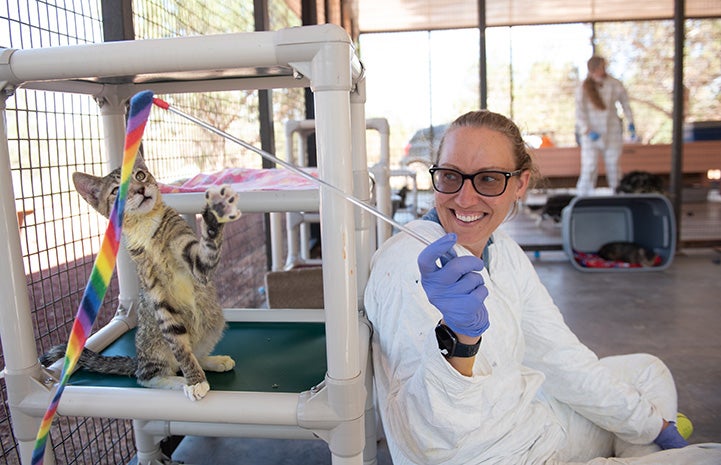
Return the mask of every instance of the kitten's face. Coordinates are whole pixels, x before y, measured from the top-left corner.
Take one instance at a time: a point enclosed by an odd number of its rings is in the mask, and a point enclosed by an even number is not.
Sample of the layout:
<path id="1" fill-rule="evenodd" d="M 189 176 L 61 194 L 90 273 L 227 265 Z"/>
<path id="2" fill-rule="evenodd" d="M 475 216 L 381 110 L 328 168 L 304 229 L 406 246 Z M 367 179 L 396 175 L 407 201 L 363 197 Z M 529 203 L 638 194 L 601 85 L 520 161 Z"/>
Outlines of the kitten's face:
<path id="1" fill-rule="evenodd" d="M 73 181 L 77 191 L 91 206 L 104 216 L 108 217 L 111 211 L 119 190 L 121 169 L 117 168 L 103 178 L 79 172 L 73 173 Z M 159 189 L 156 181 L 143 162 L 139 161 L 135 166 L 129 184 L 125 210 L 125 214 L 136 214 L 141 215 L 150 212 L 155 206 L 159 197 Z"/>

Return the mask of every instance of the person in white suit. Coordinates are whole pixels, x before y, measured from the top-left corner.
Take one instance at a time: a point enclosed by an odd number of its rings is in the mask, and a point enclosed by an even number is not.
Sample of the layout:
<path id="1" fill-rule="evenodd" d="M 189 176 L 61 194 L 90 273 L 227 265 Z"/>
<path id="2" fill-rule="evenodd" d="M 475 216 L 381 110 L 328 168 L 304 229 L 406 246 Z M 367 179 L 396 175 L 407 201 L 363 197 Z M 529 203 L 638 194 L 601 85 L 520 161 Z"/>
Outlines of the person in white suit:
<path id="1" fill-rule="evenodd" d="M 587 63 L 588 72 L 586 78 L 578 88 L 575 95 L 576 111 L 576 127 L 580 137 L 581 155 L 581 171 L 576 187 L 578 196 L 592 195 L 597 183 L 599 157 L 603 156 L 608 186 L 614 193 L 620 178 L 620 160 L 623 144 L 623 123 L 618 114 L 616 104 L 620 104 L 623 111 L 623 116 L 627 122 L 630 140 L 636 140 L 635 125 L 627 91 L 620 81 L 606 73 L 606 60 L 599 56 L 592 56 Z"/>
<path id="2" fill-rule="evenodd" d="M 435 165 L 431 169 L 435 207 L 423 218 L 406 225 L 433 243 L 427 245 L 403 231 L 391 237 L 376 251 L 364 297 L 365 309 L 373 326 L 372 349 L 377 405 L 394 464 L 612 464 L 674 464 L 717 465 L 721 463 L 721 444 L 689 445 L 677 427 L 677 396 L 672 374 L 660 359 L 646 353 L 600 358 L 574 336 L 538 276 L 524 250 L 499 228 L 529 187 L 536 169 L 517 126 L 504 116 L 488 111 L 474 111 L 456 118 L 443 137 Z"/>

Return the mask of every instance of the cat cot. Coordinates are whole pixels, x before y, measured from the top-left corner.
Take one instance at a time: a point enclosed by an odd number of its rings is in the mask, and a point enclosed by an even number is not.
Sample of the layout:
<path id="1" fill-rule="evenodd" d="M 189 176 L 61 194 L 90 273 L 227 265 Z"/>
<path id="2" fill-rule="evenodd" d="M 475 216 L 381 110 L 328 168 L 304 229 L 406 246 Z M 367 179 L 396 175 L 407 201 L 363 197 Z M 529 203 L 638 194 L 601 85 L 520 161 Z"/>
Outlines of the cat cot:
<path id="1" fill-rule="evenodd" d="M 622 194 L 614 196 L 575 197 L 562 211 L 561 220 L 563 248 L 575 269 L 582 271 L 656 271 L 666 269 L 672 262 L 676 245 L 676 233 L 675 218 L 670 200 L 660 194 Z M 626 266 L 620 263 L 612 265 L 594 256 L 605 243 L 616 242 L 632 242 L 651 250 L 660 257 L 656 266 Z"/>
<path id="2" fill-rule="evenodd" d="M 369 351 L 370 325 L 362 316 L 362 292 L 368 275 L 374 224 L 369 216 L 324 187 L 306 192 L 254 192 L 241 195 L 239 206 L 242 211 L 319 211 L 322 231 L 334 231 L 323 236 L 322 249 L 324 260 L 324 310 L 292 310 L 224 309 L 232 333 L 257 324 L 303 324 L 325 333 L 315 340 L 316 352 L 326 355 L 316 368 L 318 380 L 311 386 L 309 379 L 287 392 L 253 390 L 239 391 L 213 388 L 201 402 L 190 402 L 179 392 L 78 381 L 67 387 L 58 407 L 58 415 L 133 419 L 139 464 L 159 464 L 164 460 L 158 446 L 159 438 L 169 434 L 217 435 L 255 437 L 318 437 L 328 442 L 333 464 L 375 464 L 375 431 Z M 314 92 L 319 173 L 325 181 L 366 202 L 370 196 L 367 183 L 353 183 L 353 179 L 366 178 L 364 92 L 363 71 L 347 33 L 335 25 L 320 25 L 270 31 L 78 45 L 21 50 L 4 49 L 0 54 L 0 79 L 3 105 L 16 88 L 85 94 L 99 102 L 104 131 L 104 147 L 110 168 L 119 166 L 123 154 L 125 101 L 142 89 L 162 94 L 232 90 L 308 87 Z M 6 264 L 9 276 L 0 282 L 0 332 L 6 364 L 4 371 L 11 417 L 23 465 L 29 464 L 38 427 L 57 384 L 57 377 L 38 363 L 16 219 L 6 121 L 4 114 L 0 124 L 0 215 L 0 262 Z M 120 251 L 117 264 L 120 304 L 114 320 L 91 336 L 86 345 L 93 350 L 114 349 L 136 324 L 137 281 L 128 253 Z M 190 214 L 202 209 L 202 194 L 166 195 L 166 202 Z M 51 446 L 46 447 L 45 464 L 54 464 Z"/>

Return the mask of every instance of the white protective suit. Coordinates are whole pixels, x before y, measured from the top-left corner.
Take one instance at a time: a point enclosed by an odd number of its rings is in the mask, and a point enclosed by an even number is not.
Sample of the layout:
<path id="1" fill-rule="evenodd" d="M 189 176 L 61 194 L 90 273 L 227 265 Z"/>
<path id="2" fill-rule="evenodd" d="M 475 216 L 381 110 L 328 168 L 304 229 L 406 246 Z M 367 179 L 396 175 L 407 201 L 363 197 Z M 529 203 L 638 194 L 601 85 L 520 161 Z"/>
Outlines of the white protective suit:
<path id="1" fill-rule="evenodd" d="M 496 232 L 488 249 L 489 256 L 482 274 L 489 292 L 486 302 L 491 327 L 483 334 L 472 377 L 465 377 L 454 370 L 441 354 L 433 331 L 442 314 L 428 301 L 420 281 L 416 258 L 425 245 L 403 232 L 390 238 L 374 256 L 371 275 L 365 293 L 365 306 L 374 329 L 372 346 L 377 404 L 394 464 L 554 464 L 571 461 L 605 464 L 607 460 L 589 462 L 593 457 L 610 455 L 624 448 L 635 454 L 659 451 L 652 443 L 662 427 L 662 418 L 676 418 L 676 392 L 670 373 L 660 360 L 644 353 L 600 360 L 572 334 L 522 249 L 503 232 Z M 721 464 L 721 449 L 718 444 L 662 452 L 677 461 L 613 462 L 634 464 L 691 463 Z M 446 234 L 437 222 L 419 220 L 407 225 L 431 241 Z M 697 460 L 681 454 L 698 453 L 706 462 Z M 662 406 L 663 412 L 649 402 L 650 397 Z M 458 254 L 469 254 L 463 247 L 455 246 Z M 612 431 L 630 443 L 616 439 L 607 430 Z M 642 398 L 640 390 L 653 394 Z"/>
<path id="2" fill-rule="evenodd" d="M 581 170 L 577 186 L 578 195 L 584 196 L 592 193 L 597 181 L 599 155 L 603 156 L 607 180 L 610 188 L 615 191 L 619 181 L 619 162 L 623 145 L 623 129 L 622 122 L 617 113 L 616 102 L 621 105 L 627 124 L 633 124 L 633 115 L 626 90 L 620 81 L 610 76 L 606 76 L 598 90 L 601 97 L 606 106 L 606 110 L 600 110 L 593 105 L 585 93 L 581 84 L 577 89 L 575 98 L 576 102 L 576 125 L 580 135 L 581 153 Z M 588 130 L 597 133 L 600 137 L 593 142 L 588 134 Z"/>

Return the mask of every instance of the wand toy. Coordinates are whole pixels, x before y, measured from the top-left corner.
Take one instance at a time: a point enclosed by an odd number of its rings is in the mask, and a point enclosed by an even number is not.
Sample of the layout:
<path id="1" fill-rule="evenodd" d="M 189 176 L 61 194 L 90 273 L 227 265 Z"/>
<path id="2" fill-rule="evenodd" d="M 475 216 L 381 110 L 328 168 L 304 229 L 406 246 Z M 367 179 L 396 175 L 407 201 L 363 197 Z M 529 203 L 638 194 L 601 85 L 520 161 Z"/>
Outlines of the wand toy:
<path id="1" fill-rule="evenodd" d="M 51 424 L 57 410 L 60 398 L 75 367 L 91 330 L 107 290 L 115 265 L 121 237 L 123 216 L 129 183 L 144 130 L 152 105 L 153 92 L 143 91 L 133 96 L 130 101 L 130 107 L 127 125 L 119 191 L 109 217 L 109 222 L 98 254 L 85 290 L 70 334 L 63 365 L 57 390 L 41 422 L 32 456 L 32 465 L 43 465 L 45 450 Z"/>
<path id="2" fill-rule="evenodd" d="M 399 223 L 358 198 L 348 194 L 339 188 L 325 181 L 310 174 L 293 164 L 280 159 L 273 155 L 225 132 L 220 129 L 175 108 L 165 101 L 158 98 L 153 98 L 153 103 L 159 107 L 182 117 L 204 128 L 209 131 L 241 146 L 256 153 L 267 160 L 278 164 L 312 182 L 323 186 L 355 205 L 370 213 L 421 242 L 426 245 L 430 245 L 431 241 L 409 228 Z"/>

